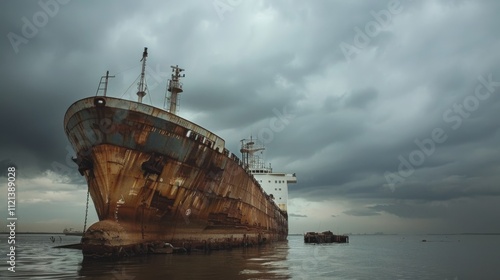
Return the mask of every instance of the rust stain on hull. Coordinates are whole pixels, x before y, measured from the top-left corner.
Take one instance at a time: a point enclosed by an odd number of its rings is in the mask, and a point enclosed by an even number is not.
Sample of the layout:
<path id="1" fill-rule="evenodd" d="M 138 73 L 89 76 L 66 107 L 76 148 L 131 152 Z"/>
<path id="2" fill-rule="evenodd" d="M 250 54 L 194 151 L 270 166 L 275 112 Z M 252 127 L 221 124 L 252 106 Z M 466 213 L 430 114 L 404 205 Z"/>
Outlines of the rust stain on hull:
<path id="1" fill-rule="evenodd" d="M 80 171 L 85 177 L 100 221 L 88 228 L 83 238 L 83 251 L 85 256 L 108 256 L 138 254 L 146 252 L 149 245 L 155 242 L 168 242 L 177 247 L 229 247 L 285 240 L 288 233 L 288 214 L 281 210 L 266 193 L 237 157 L 224 148 L 224 140 L 207 130 L 177 116 L 144 104 L 108 97 L 95 97 L 81 100 L 73 104 L 68 110 L 65 117 L 65 128 L 67 136 L 77 153 L 76 161 Z"/>

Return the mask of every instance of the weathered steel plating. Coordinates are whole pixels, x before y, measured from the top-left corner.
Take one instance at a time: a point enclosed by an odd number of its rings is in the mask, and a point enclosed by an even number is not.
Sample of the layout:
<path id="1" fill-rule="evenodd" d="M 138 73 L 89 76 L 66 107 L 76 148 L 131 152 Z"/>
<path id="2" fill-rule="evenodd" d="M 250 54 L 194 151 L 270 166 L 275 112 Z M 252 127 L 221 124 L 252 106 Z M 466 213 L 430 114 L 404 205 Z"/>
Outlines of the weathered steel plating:
<path id="1" fill-rule="evenodd" d="M 89 228 L 82 239 L 84 256 L 117 256 L 146 253 L 153 242 L 168 242 L 174 246 L 189 248 L 221 248 L 285 240 L 288 233 L 288 217 L 262 189 L 239 158 L 225 149 L 224 140 L 207 130 L 173 114 L 141 103 L 107 97 L 95 97 L 80 100 L 71 105 L 65 116 L 64 123 L 67 136 L 77 153 L 76 160 L 80 171 L 85 177 L 100 221 Z"/>

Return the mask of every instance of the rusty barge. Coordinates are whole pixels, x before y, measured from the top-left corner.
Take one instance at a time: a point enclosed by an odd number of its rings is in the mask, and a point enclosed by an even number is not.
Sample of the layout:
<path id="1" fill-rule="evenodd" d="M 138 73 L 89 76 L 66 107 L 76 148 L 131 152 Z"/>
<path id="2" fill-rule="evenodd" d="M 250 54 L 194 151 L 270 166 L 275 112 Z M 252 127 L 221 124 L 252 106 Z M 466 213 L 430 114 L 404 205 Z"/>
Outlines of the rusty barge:
<path id="1" fill-rule="evenodd" d="M 176 111 L 178 95 L 183 91 L 180 80 L 183 69 L 172 65 L 172 77 L 168 82 L 167 91 L 170 108 L 165 110 L 141 103 L 146 94 L 145 67 L 148 54 L 145 47 L 143 54 L 137 102 L 106 96 L 109 72 L 101 80 L 98 91 L 104 93 L 77 101 L 68 108 L 64 118 L 65 132 L 76 153 L 75 162 L 81 175 L 85 177 L 99 221 L 88 228 L 82 238 L 82 249 L 84 257 L 103 257 L 128 256 L 150 252 L 151 244 L 168 242 L 173 246 L 187 248 L 224 248 L 286 240 L 288 233 L 288 218 L 286 205 L 288 193 L 287 184 L 296 182 L 295 174 L 277 173 L 263 163 L 261 155 L 263 148 L 253 139 L 242 140 L 241 149 L 242 159 L 227 150 L 223 139 L 210 131 L 177 115 Z"/>
<path id="2" fill-rule="evenodd" d="M 334 234 L 330 231 L 325 231 L 323 232 L 308 232 L 304 234 L 304 243 L 313 243 L 317 244 L 326 243 L 349 243 L 349 236 L 345 235 L 336 235 Z"/>

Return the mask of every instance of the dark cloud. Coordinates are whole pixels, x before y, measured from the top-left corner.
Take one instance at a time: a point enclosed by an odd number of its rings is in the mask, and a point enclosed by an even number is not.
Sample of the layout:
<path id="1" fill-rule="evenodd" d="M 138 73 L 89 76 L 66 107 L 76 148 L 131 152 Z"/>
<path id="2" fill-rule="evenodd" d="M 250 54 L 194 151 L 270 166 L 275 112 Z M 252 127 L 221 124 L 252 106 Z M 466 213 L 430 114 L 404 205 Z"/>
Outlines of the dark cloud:
<path id="1" fill-rule="evenodd" d="M 395 204 L 376 205 L 369 208 L 378 211 L 383 211 L 397 216 L 403 218 L 436 218 L 443 215 L 446 210 L 447 212 L 447 207 L 443 205 L 431 205 L 423 203 L 419 204 L 409 203 L 393 203 Z"/>
<path id="2" fill-rule="evenodd" d="M 342 212 L 345 214 L 351 216 L 375 216 L 380 215 L 380 210 L 379 210 L 372 208 L 361 208 L 357 209 L 352 209 Z"/>
<path id="3" fill-rule="evenodd" d="M 1 159 L 0 162 L 0 177 L 7 177 L 8 171 L 9 168 L 14 167 L 14 169 L 18 169 L 18 167 L 14 162 L 9 159 Z"/>
<path id="4" fill-rule="evenodd" d="M 360 109 L 364 109 L 368 104 L 376 98 L 378 94 L 376 90 L 373 88 L 366 88 L 368 89 L 364 89 L 356 91 L 355 91 L 345 97 L 345 103 L 346 107 L 352 107 Z"/>
<path id="5" fill-rule="evenodd" d="M 1 176 L 7 166 L 15 163 L 25 179 L 41 177 L 48 170 L 68 176 L 73 184 L 81 185 L 82 179 L 71 160 L 74 154 L 65 136 L 62 123 L 65 111 L 76 100 L 95 94 L 100 77 L 109 69 L 114 76 L 109 85 L 110 96 L 136 99 L 134 80 L 140 72 L 139 60 L 144 46 L 149 47 L 148 74 L 149 93 L 145 100 L 159 107 L 163 106 L 166 81 L 170 75 L 170 65 L 178 64 L 185 69 L 184 91 L 181 95 L 180 114 L 223 137 L 229 149 L 237 154 L 239 140 L 250 135 L 260 138 L 276 118 L 282 126 L 268 135 L 266 159 L 272 163 L 275 171 L 297 172 L 298 183 L 290 187 L 289 197 L 327 204 L 336 198 L 346 202 L 338 212 L 353 216 L 371 216 L 382 219 L 381 213 L 392 214 L 402 219 L 448 219 L 455 222 L 463 201 L 471 201 L 468 205 L 487 211 L 480 202 L 499 198 L 500 153 L 497 146 L 500 141 L 500 64 L 498 28 L 499 1 L 400 1 L 400 12 L 391 14 L 387 22 L 379 23 L 373 15 L 388 9 L 388 2 L 319 1 L 315 2 L 242 2 L 220 16 L 210 2 L 153 1 L 139 4 L 129 0 L 100 3 L 73 1 L 63 5 L 19 45 L 11 45 L 8 34 L 23 36 L 27 19 L 33 24 L 33 14 L 44 10 L 38 2 L 28 3 L 12 1 L 3 5 L 0 32 L 5 37 L 1 42 L 2 74 L 0 158 Z M 356 47 L 355 54 L 347 57 L 340 47 L 342 43 Z M 443 132 L 445 140 L 438 143 L 431 138 L 436 128 Z M 479 221 L 469 218 L 459 223 L 483 227 Z M 368 35 L 366 29 L 369 24 L 378 24 L 377 33 Z M 401 171 L 402 159 L 411 164 L 409 172 Z M 386 174 L 398 176 L 396 181 L 388 182 Z M 366 40 L 362 45 L 356 44 L 363 35 Z M 494 212 L 494 202 L 485 204 Z M 294 213 L 306 213 L 298 207 Z M 491 220 L 483 223 L 493 228 Z"/>

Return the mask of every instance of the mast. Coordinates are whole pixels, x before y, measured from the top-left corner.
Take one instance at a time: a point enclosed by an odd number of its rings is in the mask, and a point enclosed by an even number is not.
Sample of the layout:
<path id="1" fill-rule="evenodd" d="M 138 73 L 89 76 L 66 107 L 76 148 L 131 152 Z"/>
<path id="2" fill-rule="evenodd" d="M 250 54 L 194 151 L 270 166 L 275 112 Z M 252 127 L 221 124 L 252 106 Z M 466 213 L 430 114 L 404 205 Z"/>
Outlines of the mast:
<path id="1" fill-rule="evenodd" d="M 257 169 L 266 171 L 271 172 L 271 168 L 266 168 L 262 158 L 257 152 L 265 150 L 265 147 L 261 144 L 257 142 L 259 140 L 251 138 L 249 139 L 241 139 L 241 147 L 240 151 L 242 154 L 242 158 L 244 165 L 248 167 L 251 170 L 255 170 Z"/>
<path id="2" fill-rule="evenodd" d="M 143 98 L 146 94 L 146 92 L 145 92 L 147 87 L 145 83 L 145 75 L 146 59 L 148 55 L 147 51 L 147 47 L 145 47 L 144 50 L 142 60 L 141 58 L 142 64 L 142 68 L 140 80 L 138 84 L 138 93 L 137 91 L 138 98 L 138 102 L 141 103 Z"/>
<path id="3" fill-rule="evenodd" d="M 177 64 L 176 66 L 171 66 L 172 70 L 171 80 L 169 80 L 168 91 L 170 92 L 169 103 L 169 112 L 173 114 L 176 114 L 177 109 L 178 97 L 178 93 L 179 93 L 183 92 L 182 85 L 183 84 L 179 81 L 181 77 L 185 77 L 185 74 L 180 74 L 184 69 L 179 68 Z"/>

